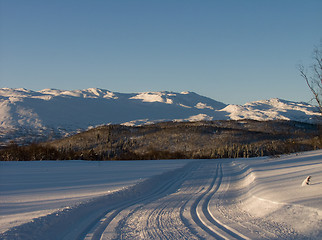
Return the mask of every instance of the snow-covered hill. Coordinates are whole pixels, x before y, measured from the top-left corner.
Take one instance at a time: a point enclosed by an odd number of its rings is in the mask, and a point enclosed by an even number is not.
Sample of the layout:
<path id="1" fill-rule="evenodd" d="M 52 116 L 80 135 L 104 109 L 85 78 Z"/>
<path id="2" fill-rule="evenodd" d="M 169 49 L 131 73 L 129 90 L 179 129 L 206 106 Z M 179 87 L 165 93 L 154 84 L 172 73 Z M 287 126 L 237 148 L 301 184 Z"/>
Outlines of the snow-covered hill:
<path id="1" fill-rule="evenodd" d="M 312 123 L 320 120 L 321 115 L 318 112 L 316 107 L 303 102 L 294 102 L 275 98 L 268 100 L 264 100 L 247 103 L 243 105 L 229 105 L 219 112 L 224 112 L 226 116 L 233 120 L 247 119 L 260 120 L 258 121 L 269 120 L 276 120 L 276 119 L 297 121 L 302 122 L 307 122 Z"/>
<path id="2" fill-rule="evenodd" d="M 107 90 L 94 88 L 70 91 L 53 89 L 46 89 L 39 91 L 35 91 L 24 89 L 17 89 L 1 88 L 0 93 L 0 138 L 1 142 L 11 139 L 25 138 L 29 136 L 40 138 L 49 135 L 53 137 L 85 129 L 94 126 L 113 123 L 118 124 L 136 125 L 164 121 L 187 121 L 210 120 L 245 119 L 267 120 L 280 119 L 313 122 L 318 118 L 319 114 L 314 106 L 304 103 L 299 103 L 276 99 L 248 103 L 242 106 L 225 104 L 192 92 L 155 92 L 133 93 L 129 94 L 113 92 Z"/>

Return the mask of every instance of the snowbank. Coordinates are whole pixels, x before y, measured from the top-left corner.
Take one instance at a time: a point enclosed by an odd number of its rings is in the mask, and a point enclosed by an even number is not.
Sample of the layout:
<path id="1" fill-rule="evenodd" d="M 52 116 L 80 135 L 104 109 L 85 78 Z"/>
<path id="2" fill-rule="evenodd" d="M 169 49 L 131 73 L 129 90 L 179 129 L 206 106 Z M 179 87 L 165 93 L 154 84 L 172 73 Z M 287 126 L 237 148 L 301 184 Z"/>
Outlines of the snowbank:
<path id="1" fill-rule="evenodd" d="M 268 221 L 273 221 L 283 226 L 288 226 L 289 229 L 293 229 L 296 233 L 311 239 L 322 239 L 322 150 L 273 158 L 242 159 L 234 162 L 241 170 L 248 166 L 248 172 L 243 179 L 244 185 L 240 185 L 241 193 L 238 198 L 242 199 L 239 207 L 256 219 L 264 219 Z M 311 184 L 302 186 L 302 182 L 308 175 L 312 175 Z"/>

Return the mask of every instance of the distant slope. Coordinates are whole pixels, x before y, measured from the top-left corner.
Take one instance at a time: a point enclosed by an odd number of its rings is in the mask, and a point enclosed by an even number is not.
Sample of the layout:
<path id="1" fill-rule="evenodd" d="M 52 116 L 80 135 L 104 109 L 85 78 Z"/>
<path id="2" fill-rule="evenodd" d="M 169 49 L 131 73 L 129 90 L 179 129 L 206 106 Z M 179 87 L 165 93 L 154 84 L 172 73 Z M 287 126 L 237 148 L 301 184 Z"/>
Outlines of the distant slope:
<path id="1" fill-rule="evenodd" d="M 113 92 L 107 90 L 94 88 L 70 91 L 53 89 L 46 89 L 39 91 L 33 91 L 25 89 L 17 89 L 1 88 L 0 93 L 0 141 L 5 142 L 11 139 L 32 141 L 49 137 L 55 138 L 72 132 L 84 130 L 92 126 L 111 124 L 119 124 L 134 125 L 165 121 L 185 121 L 243 119 L 270 120 L 280 119 L 307 122 L 314 122 L 319 115 L 315 107 L 305 103 L 299 103 L 276 99 L 249 103 L 241 106 L 225 104 L 192 92 L 186 92 L 178 93 L 165 91 L 161 92 L 155 92 L 133 93 L 129 94 Z"/>
<path id="2" fill-rule="evenodd" d="M 318 125 L 298 122 L 277 120 L 273 121 L 235 120 L 216 121 L 184 122 L 163 122 L 141 126 L 108 125 L 95 128 L 64 138 L 39 144 L 18 147 L 15 143 L 0 151 L 0 161 L 52 160 L 73 160 L 77 159 L 94 160 L 167 159 L 176 159 L 205 158 L 209 159 L 222 158 L 254 157 L 304 151 L 317 149 L 322 147 L 322 141 Z"/>
<path id="3" fill-rule="evenodd" d="M 321 116 L 318 112 L 316 107 L 303 102 L 295 102 L 275 98 L 268 100 L 257 101 L 248 103 L 242 105 L 230 105 L 219 111 L 224 112 L 226 116 L 233 120 L 247 119 L 260 120 L 258 121 L 269 120 L 288 120 L 313 123 L 320 120 Z"/>

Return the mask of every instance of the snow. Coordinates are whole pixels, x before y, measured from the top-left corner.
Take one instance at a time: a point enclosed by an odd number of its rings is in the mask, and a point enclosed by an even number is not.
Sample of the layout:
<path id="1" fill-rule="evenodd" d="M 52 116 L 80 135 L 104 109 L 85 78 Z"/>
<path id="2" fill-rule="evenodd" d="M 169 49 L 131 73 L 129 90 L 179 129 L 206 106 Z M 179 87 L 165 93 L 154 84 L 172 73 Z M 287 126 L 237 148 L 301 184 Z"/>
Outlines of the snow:
<path id="1" fill-rule="evenodd" d="M 183 119 L 176 119 L 173 121 L 177 122 L 181 122 L 186 121 L 190 122 L 203 121 L 209 121 L 213 120 L 213 117 L 209 116 L 206 114 L 197 114 L 199 115 L 190 116 L 189 118 Z"/>
<path id="2" fill-rule="evenodd" d="M 200 114 L 204 114 L 213 118 L 217 113 L 212 109 L 221 109 L 227 105 L 191 92 L 184 94 L 164 91 L 160 92 L 130 93 L 131 94 L 113 92 L 104 89 L 92 88 L 81 90 L 70 90 L 46 89 L 39 91 L 35 91 L 24 89 L 18 89 L 0 88 L 0 139 L 8 142 L 11 140 L 23 141 L 29 131 L 30 139 L 35 138 L 45 138 L 49 133 L 58 136 L 63 136 L 83 130 L 85 130 L 90 126 L 96 126 L 110 124 L 135 123 L 142 124 L 146 124 L 163 121 L 171 121 L 175 119 L 187 119 Z M 198 103 L 202 103 L 207 108 L 199 108 L 195 107 Z M 141 119 L 146 119 L 146 122 L 142 122 Z"/>
<path id="3" fill-rule="evenodd" d="M 204 109 L 208 108 L 209 109 L 214 110 L 212 107 L 207 105 L 207 104 L 199 102 L 200 103 L 197 103 L 195 107 L 199 109 Z"/>
<path id="4" fill-rule="evenodd" d="M 300 103 L 274 98 L 269 100 L 264 100 L 247 103 L 243 105 L 229 105 L 223 109 L 218 111 L 223 113 L 231 119 L 235 120 L 246 119 L 252 119 L 261 121 L 266 120 L 276 120 L 274 119 L 299 121 L 312 122 L 319 119 L 321 115 L 314 106 L 304 103 Z"/>
<path id="5" fill-rule="evenodd" d="M 321 239 L 322 235 L 322 150 L 314 152 L 291 155 L 273 159 L 271 158 L 243 160 L 237 162 L 251 166 L 252 172 L 255 177 L 252 183 L 247 200 L 240 204 L 242 208 L 255 217 L 262 218 L 291 226 L 294 231 L 303 236 L 314 239 Z M 302 186 L 302 181 L 309 175 L 313 176 L 310 185 Z"/>
<path id="6" fill-rule="evenodd" d="M 322 239 L 322 150 L 308 152 L 276 157 L 267 157 L 248 159 L 224 159 L 106 162 L 66 161 L 56 162 L 2 162 L 0 170 L 1 239 L 214 239 Z M 302 182 L 308 175 L 312 176 L 311 185 L 301 186 Z"/>
<path id="7" fill-rule="evenodd" d="M 175 161 L 132 161 L 110 162 L 70 161 L 51 161 L 29 162 L 0 162 L 0 233 L 10 228 L 32 220 L 32 219 L 58 211 L 74 205 L 91 198 L 97 197 L 127 187 L 154 175 L 180 167 L 187 163 L 188 160 L 179 160 Z"/>
<path id="8" fill-rule="evenodd" d="M 159 102 L 163 103 L 164 101 L 165 100 L 161 97 L 165 94 L 163 94 L 159 92 L 148 92 L 144 93 L 141 93 L 135 96 L 130 98 L 131 99 L 138 99 L 143 101 L 144 102 Z"/>
<path id="9" fill-rule="evenodd" d="M 90 89 L 78 90 L 74 90 L 70 91 L 66 90 L 50 89 L 45 89 L 38 92 L 44 95 L 59 97 L 57 96 L 64 96 L 84 98 L 99 98 L 116 99 L 118 98 L 114 93 L 107 90 L 96 88 L 88 88 Z"/>
<path id="10" fill-rule="evenodd" d="M 123 123 L 120 125 L 129 126 L 138 126 L 145 125 L 154 124 L 160 121 L 150 121 L 147 119 L 137 119 L 139 120 L 135 120 Z"/>
<path id="11" fill-rule="evenodd" d="M 185 92 L 179 93 L 163 91 L 159 92 L 149 92 L 125 94 L 97 88 L 92 88 L 81 90 L 70 90 L 46 89 L 39 91 L 35 91 L 24 89 L 18 89 L 0 88 L 0 137 L 10 140 L 9 131 L 16 131 L 14 135 L 24 137 L 26 131 L 35 133 L 35 135 L 43 135 L 42 129 L 46 129 L 46 133 L 51 132 L 63 136 L 81 130 L 85 130 L 90 126 L 129 123 L 130 125 L 150 123 L 164 121 L 172 121 L 178 119 L 193 121 L 212 119 L 213 120 L 238 120 L 242 119 L 267 120 L 279 119 L 306 122 L 314 122 L 322 118 L 315 106 L 304 103 L 300 103 L 277 99 L 263 100 L 241 105 L 228 105 L 197 94 L 193 92 Z M 147 122 L 141 122 L 144 118 Z"/>
<path id="12" fill-rule="evenodd" d="M 178 104 L 181 106 L 185 108 L 192 108 L 189 106 L 187 106 L 183 104 Z"/>

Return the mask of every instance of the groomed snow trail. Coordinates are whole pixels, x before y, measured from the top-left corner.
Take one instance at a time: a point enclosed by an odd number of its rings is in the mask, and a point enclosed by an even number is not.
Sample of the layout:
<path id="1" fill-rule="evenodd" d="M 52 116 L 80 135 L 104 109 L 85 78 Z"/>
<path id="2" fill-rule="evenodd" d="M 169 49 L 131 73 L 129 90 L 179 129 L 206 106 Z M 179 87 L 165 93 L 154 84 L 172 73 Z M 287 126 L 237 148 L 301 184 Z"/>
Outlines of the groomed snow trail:
<path id="1" fill-rule="evenodd" d="M 184 167 L 148 179 L 128 188 L 82 203 L 77 206 L 35 219 L 31 222 L 15 227 L 0 235 L 0 239 L 84 239 L 88 240 L 111 239 L 240 239 L 293 239 L 300 236 L 291 227 L 279 224 L 273 221 L 261 219 L 254 219 L 240 207 L 240 202 L 247 198 L 247 190 L 252 182 L 249 178 L 251 177 L 251 169 L 238 167 L 229 160 L 198 160 L 189 163 Z"/>

